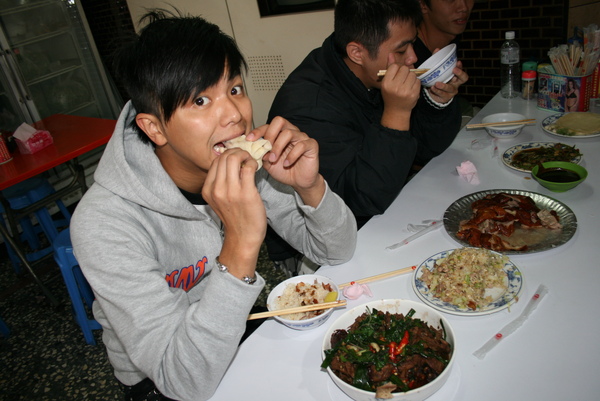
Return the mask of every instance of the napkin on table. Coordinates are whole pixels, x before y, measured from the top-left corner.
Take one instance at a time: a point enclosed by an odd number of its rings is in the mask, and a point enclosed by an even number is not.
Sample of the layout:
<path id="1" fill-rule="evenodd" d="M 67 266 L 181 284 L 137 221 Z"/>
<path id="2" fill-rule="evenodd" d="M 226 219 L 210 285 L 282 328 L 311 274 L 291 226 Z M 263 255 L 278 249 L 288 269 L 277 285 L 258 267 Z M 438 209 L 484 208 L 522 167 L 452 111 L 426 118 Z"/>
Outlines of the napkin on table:
<path id="1" fill-rule="evenodd" d="M 32 154 L 47 147 L 53 143 L 53 139 L 49 132 L 44 130 L 38 130 L 30 125 L 23 122 L 12 135 L 15 140 L 19 149 L 22 154 Z"/>
<path id="2" fill-rule="evenodd" d="M 480 183 L 476 167 L 471 161 L 465 161 L 460 164 L 462 165 L 455 167 L 460 177 L 462 177 L 464 180 L 473 185 L 479 185 Z"/>

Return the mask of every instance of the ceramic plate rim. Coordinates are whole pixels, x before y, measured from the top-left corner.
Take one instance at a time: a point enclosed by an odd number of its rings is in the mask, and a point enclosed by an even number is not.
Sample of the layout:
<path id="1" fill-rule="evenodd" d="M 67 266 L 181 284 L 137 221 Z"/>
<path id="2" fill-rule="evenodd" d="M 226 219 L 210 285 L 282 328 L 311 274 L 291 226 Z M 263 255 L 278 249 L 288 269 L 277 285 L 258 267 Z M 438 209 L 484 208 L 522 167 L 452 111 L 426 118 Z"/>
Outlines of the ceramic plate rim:
<path id="1" fill-rule="evenodd" d="M 443 220 L 444 227 L 447 233 L 457 242 L 461 245 L 467 247 L 472 247 L 471 244 L 456 237 L 460 220 L 468 219 L 471 216 L 470 205 L 473 201 L 480 199 L 489 194 L 495 194 L 503 192 L 510 194 L 522 195 L 531 197 L 538 206 L 541 200 L 549 203 L 553 203 L 554 209 L 557 212 L 563 225 L 561 236 L 554 242 L 547 243 L 540 246 L 533 246 L 524 251 L 509 250 L 500 252 L 507 255 L 514 254 L 529 254 L 553 249 L 566 243 L 572 238 L 577 230 L 577 219 L 574 213 L 567 205 L 560 201 L 549 196 L 534 192 L 522 190 L 508 189 L 491 189 L 472 193 L 464 196 L 456 200 L 448 207 L 444 213 Z M 463 209 L 458 210 L 459 206 L 463 206 Z M 451 216 L 453 212 L 456 216 Z"/>
<path id="2" fill-rule="evenodd" d="M 504 270 L 507 276 L 508 284 L 508 289 L 496 300 L 482 308 L 475 310 L 464 309 L 441 300 L 429 292 L 426 286 L 420 279 L 422 275 L 422 269 L 429 268 L 428 262 L 432 264 L 439 259 L 460 248 L 456 248 L 439 252 L 429 257 L 418 266 L 413 276 L 412 285 L 417 296 L 426 304 L 442 312 L 463 316 L 478 316 L 491 314 L 507 308 L 518 301 L 523 289 L 523 275 L 517 266 L 509 259 L 504 265 Z M 492 250 L 491 252 L 502 255 Z"/>
<path id="3" fill-rule="evenodd" d="M 558 113 L 549 116 L 544 119 L 541 124 L 542 129 L 549 134 L 565 138 L 587 138 L 596 137 L 600 136 L 600 131 L 593 134 L 585 135 L 575 135 L 571 136 L 567 135 L 559 134 L 546 128 L 555 122 L 559 118 L 568 113 Z"/>
<path id="4" fill-rule="evenodd" d="M 532 171 L 520 168 L 511 164 L 513 156 L 519 151 L 524 150 L 540 147 L 552 147 L 550 146 L 563 142 L 523 142 L 525 143 L 518 144 L 511 147 L 504 152 L 502 156 L 502 160 L 505 165 L 510 168 L 522 172 L 529 173 Z M 581 155 L 569 160 L 575 164 L 580 164 L 582 157 Z M 571 145 L 565 144 L 563 144 L 569 146 Z"/>

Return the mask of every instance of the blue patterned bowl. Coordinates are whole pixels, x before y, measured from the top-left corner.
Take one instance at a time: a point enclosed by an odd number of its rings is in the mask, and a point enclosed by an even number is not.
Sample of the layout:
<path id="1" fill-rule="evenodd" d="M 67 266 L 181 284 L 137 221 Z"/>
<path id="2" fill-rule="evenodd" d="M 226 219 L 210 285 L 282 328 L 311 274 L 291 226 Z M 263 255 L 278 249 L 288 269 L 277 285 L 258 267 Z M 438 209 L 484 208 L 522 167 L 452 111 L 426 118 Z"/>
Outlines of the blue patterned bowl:
<path id="1" fill-rule="evenodd" d="M 513 138 L 520 134 L 521 131 L 525 124 L 515 124 L 517 125 L 499 126 L 485 127 L 485 128 L 489 135 L 496 138 L 503 139 Z M 513 121 L 526 119 L 526 116 L 516 113 L 497 113 L 486 116 L 482 119 L 482 123 L 489 123 Z"/>
<path id="2" fill-rule="evenodd" d="M 338 286 L 329 278 L 324 276 L 314 275 L 301 275 L 290 278 L 278 284 L 269 294 L 267 300 L 267 307 L 269 311 L 276 310 L 278 309 L 276 305 L 278 297 L 282 296 L 287 286 L 290 284 L 296 285 L 302 282 L 308 285 L 319 283 L 329 284 L 331 286 L 332 290 L 338 293 L 336 301 L 340 299 Z M 330 317 L 334 310 L 333 308 L 325 310 L 321 315 L 302 320 L 293 320 L 287 319 L 281 316 L 274 316 L 275 320 L 290 328 L 297 330 L 308 330 L 313 329 L 323 324 Z"/>
<path id="3" fill-rule="evenodd" d="M 431 87 L 437 82 L 448 82 L 454 75 L 452 72 L 457 63 L 456 44 L 450 44 L 437 52 L 421 64 L 418 68 L 422 70 L 426 68 L 430 70 L 420 75 L 419 78 L 423 86 L 427 87 Z"/>

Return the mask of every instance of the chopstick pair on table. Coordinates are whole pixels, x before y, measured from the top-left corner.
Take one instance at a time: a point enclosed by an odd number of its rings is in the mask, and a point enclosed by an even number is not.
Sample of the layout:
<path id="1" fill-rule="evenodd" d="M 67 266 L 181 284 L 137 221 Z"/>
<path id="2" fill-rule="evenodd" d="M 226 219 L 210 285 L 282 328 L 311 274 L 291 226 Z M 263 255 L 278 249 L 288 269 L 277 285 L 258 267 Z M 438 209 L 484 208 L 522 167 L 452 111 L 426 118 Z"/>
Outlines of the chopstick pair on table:
<path id="1" fill-rule="evenodd" d="M 252 320 L 295 313 L 299 313 L 333 308 L 346 305 L 346 300 L 339 300 L 337 301 L 325 303 L 308 305 L 299 307 L 276 310 L 251 314 L 248 316 L 248 320 Z M 411 272 L 415 270 L 417 266 L 412 266 L 372 276 L 361 279 L 338 285 L 339 290 L 354 284 L 362 284 L 376 281 L 395 276 Z"/>
<path id="2" fill-rule="evenodd" d="M 426 68 L 421 68 L 419 69 L 410 69 L 410 71 L 416 73 L 414 74 L 420 75 L 430 70 Z M 377 75 L 378 77 L 382 77 L 386 75 L 387 70 L 379 70 L 378 74 Z"/>
<path id="3" fill-rule="evenodd" d="M 517 120 L 501 122 L 482 123 L 476 124 L 470 124 L 466 125 L 467 130 L 468 129 L 474 129 L 488 127 L 502 126 L 517 125 L 526 124 L 524 125 L 535 123 L 537 119 L 524 119 L 520 120 Z"/>

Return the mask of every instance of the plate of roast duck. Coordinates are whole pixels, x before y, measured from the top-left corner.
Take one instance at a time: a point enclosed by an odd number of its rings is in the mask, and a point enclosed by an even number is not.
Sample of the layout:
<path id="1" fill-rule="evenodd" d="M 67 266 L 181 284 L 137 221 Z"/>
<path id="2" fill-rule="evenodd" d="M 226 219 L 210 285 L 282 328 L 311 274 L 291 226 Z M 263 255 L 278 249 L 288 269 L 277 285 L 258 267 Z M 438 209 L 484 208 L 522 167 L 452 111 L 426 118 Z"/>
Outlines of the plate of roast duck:
<path id="1" fill-rule="evenodd" d="M 445 229 L 449 235 L 461 245 L 488 249 L 505 254 L 518 254 L 539 252 L 555 248 L 568 242 L 577 230 L 577 219 L 572 210 L 562 202 L 542 194 L 527 191 L 507 189 L 498 189 L 477 192 L 465 196 L 452 203 L 445 212 L 443 219 Z"/>

